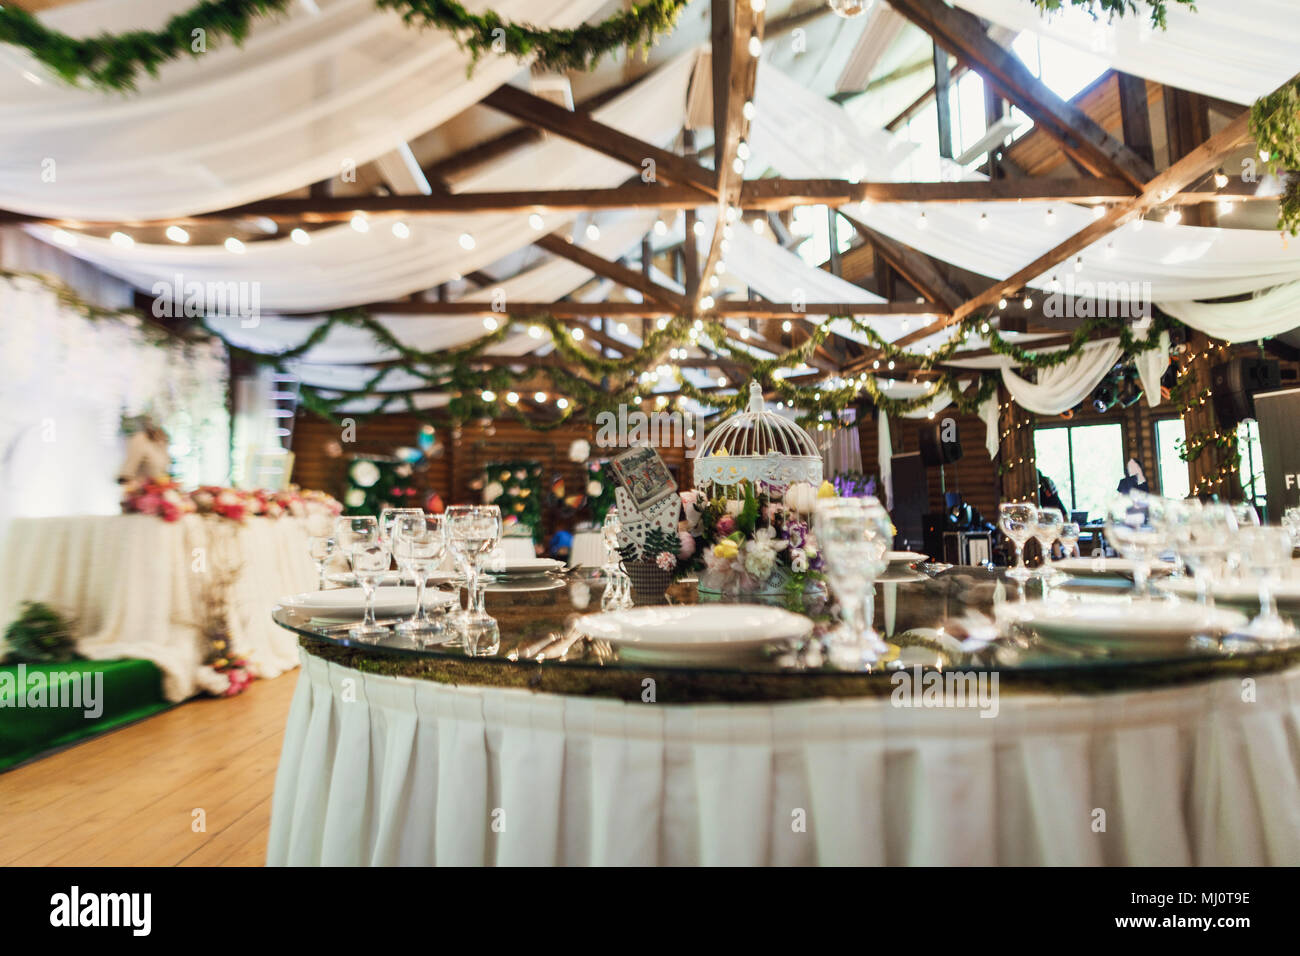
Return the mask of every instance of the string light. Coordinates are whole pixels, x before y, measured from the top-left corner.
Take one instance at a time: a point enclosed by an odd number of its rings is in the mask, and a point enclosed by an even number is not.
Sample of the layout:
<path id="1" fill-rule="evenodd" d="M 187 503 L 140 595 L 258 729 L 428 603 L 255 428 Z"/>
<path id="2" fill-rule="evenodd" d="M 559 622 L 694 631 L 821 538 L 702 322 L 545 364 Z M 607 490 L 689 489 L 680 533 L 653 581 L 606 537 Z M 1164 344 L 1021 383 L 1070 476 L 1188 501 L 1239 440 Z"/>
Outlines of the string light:
<path id="1" fill-rule="evenodd" d="M 497 320 L 489 315 L 483 319 L 483 325 L 486 330 L 490 332 L 497 330 L 499 326 Z"/>
<path id="2" fill-rule="evenodd" d="M 224 246 L 227 251 L 233 254 L 243 254 L 245 251 L 245 246 L 242 241 L 235 237 L 231 236 L 224 241 Z"/>
<path id="3" fill-rule="evenodd" d="M 601 234 L 599 228 L 595 223 L 589 223 L 586 228 L 585 233 L 588 240 L 593 241 L 599 240 Z"/>
<path id="4" fill-rule="evenodd" d="M 751 57 L 757 58 L 762 54 L 762 43 L 756 32 L 750 36 L 748 43 L 748 51 Z"/>
<path id="5" fill-rule="evenodd" d="M 475 249 L 476 244 L 476 240 L 469 232 L 463 232 L 459 237 L 459 244 L 461 248 L 467 251 Z"/>
<path id="6" fill-rule="evenodd" d="M 170 225 L 165 231 L 166 238 L 174 242 L 183 244 L 188 242 L 190 237 L 188 232 L 179 225 Z"/>
<path id="7" fill-rule="evenodd" d="M 668 231 L 668 224 L 661 218 L 656 220 L 653 228 L 656 235 L 661 237 L 666 235 Z"/>
<path id="8" fill-rule="evenodd" d="M 542 216 L 537 213 L 532 213 L 529 218 L 529 224 L 534 231 L 539 231 L 543 230 L 545 224 Z M 656 222 L 656 227 L 662 223 Z"/>
<path id="9" fill-rule="evenodd" d="M 370 225 L 366 217 L 362 213 L 358 212 L 351 217 L 350 224 L 352 229 L 357 232 L 363 234 L 369 231 Z"/>
<path id="10" fill-rule="evenodd" d="M 129 235 L 120 231 L 114 231 L 110 237 L 110 241 L 115 245 L 121 248 L 131 248 L 134 244 L 134 239 Z"/>
<path id="11" fill-rule="evenodd" d="M 573 328 L 571 333 L 572 337 L 575 341 L 581 341 L 585 338 L 585 334 L 582 328 Z"/>
<path id="12" fill-rule="evenodd" d="M 490 403 L 496 401 L 496 394 L 490 390 L 484 390 L 481 394 L 481 399 L 486 403 Z"/>
<path id="13" fill-rule="evenodd" d="M 507 403 L 513 405 L 518 403 L 519 399 L 518 393 L 511 391 L 507 393 L 506 398 Z"/>
<path id="14" fill-rule="evenodd" d="M 407 239 L 410 235 L 410 228 L 403 222 L 399 221 L 392 224 L 391 231 L 395 237 L 401 239 Z"/>
<path id="15" fill-rule="evenodd" d="M 292 230 L 290 234 L 290 239 L 297 244 L 304 246 L 310 244 L 311 240 L 310 234 L 298 226 Z"/>

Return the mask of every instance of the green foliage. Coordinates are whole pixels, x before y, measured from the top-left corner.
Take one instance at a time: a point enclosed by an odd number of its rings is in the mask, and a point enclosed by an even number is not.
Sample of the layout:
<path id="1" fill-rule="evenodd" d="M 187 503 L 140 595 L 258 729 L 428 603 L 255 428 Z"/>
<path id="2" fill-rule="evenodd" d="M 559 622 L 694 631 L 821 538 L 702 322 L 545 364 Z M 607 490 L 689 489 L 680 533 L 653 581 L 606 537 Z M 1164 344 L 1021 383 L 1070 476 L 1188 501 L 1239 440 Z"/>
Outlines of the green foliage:
<path id="1" fill-rule="evenodd" d="M 12 5 L 0 6 L 0 42 L 22 47 L 69 84 L 85 83 L 108 91 L 133 91 L 141 71 L 155 77 L 161 65 L 187 56 L 196 57 L 228 40 L 241 45 L 255 20 L 283 16 L 293 0 L 202 0 L 192 8 L 169 19 L 162 28 L 76 38 L 48 28 L 33 15 Z M 607 53 L 626 48 L 648 48 L 659 36 L 671 30 L 688 0 L 646 0 L 601 22 L 568 29 L 545 29 L 505 20 L 491 10 L 476 15 L 454 0 L 376 0 L 377 7 L 398 12 L 407 24 L 438 28 L 452 34 L 458 44 L 472 54 L 475 64 L 484 53 L 535 58 L 535 62 L 549 70 L 590 70 Z"/>
<path id="2" fill-rule="evenodd" d="M 639 560 L 637 556 L 637 546 L 633 542 L 619 549 L 619 554 L 623 561 L 630 562 L 636 560 L 652 562 L 662 553 L 670 554 L 676 560 L 681 548 L 681 540 L 676 532 L 666 532 L 658 528 L 651 528 L 647 532 Z"/>
<path id="3" fill-rule="evenodd" d="M 1296 76 L 1272 93 L 1259 99 L 1251 107 L 1250 128 L 1262 155 L 1267 152 L 1267 166 L 1270 172 L 1276 172 L 1280 167 L 1288 170 L 1284 192 L 1279 201 L 1279 215 L 1278 228 L 1294 236 L 1300 233 L 1300 76 Z"/>
<path id="4" fill-rule="evenodd" d="M 377 517 L 385 508 L 422 507 L 418 490 L 412 478 L 413 471 L 410 464 L 391 457 L 381 456 L 357 456 L 349 466 L 347 474 L 347 490 L 344 495 L 344 515 L 373 515 Z M 373 465 L 378 472 L 378 479 L 368 487 L 360 485 L 354 476 L 358 471 L 358 465 L 363 472 L 366 464 Z M 355 499 L 358 490 L 364 497 L 361 503 L 354 505 L 349 502 Z"/>
<path id="5" fill-rule="evenodd" d="M 484 487 L 497 482 L 501 487 L 501 494 L 488 503 L 499 505 L 504 523 L 512 517 L 531 529 L 534 540 L 538 538 L 541 528 L 541 501 L 542 497 L 541 466 L 537 461 L 515 460 L 491 463 L 485 466 L 483 475 Z"/>
<path id="6" fill-rule="evenodd" d="M 19 616 L 6 629 L 4 637 L 7 648 L 7 659 L 15 663 L 41 663 L 73 660 L 81 657 L 76 652 L 72 623 L 46 604 L 37 602 L 24 602 Z"/>
<path id="7" fill-rule="evenodd" d="M 1097 17 L 1104 12 L 1109 18 L 1122 17 L 1129 13 L 1136 15 L 1140 13 L 1143 5 L 1149 8 L 1149 16 L 1153 25 L 1163 29 L 1167 27 L 1167 9 L 1170 2 L 1181 4 L 1191 11 L 1196 11 L 1195 0 L 1030 0 L 1042 11 L 1055 11 L 1069 5 L 1078 8 L 1085 8 L 1092 16 Z"/>

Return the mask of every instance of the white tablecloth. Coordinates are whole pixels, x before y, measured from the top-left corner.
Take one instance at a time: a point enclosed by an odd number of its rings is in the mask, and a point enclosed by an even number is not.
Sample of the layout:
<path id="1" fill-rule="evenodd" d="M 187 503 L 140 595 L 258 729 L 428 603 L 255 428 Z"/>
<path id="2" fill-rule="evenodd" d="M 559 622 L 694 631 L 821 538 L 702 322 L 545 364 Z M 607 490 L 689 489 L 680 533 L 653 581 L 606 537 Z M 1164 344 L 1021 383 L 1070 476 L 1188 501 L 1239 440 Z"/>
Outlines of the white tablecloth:
<path id="1" fill-rule="evenodd" d="M 270 609 L 281 596 L 315 588 L 316 570 L 308 557 L 306 535 L 297 519 L 249 518 L 242 526 L 223 519 L 188 516 L 172 524 L 153 516 L 121 515 L 17 519 L 8 524 L 0 550 L 0 623 L 12 620 L 24 600 L 45 602 L 76 619 L 79 633 L 78 651 L 90 659 L 141 658 L 155 662 L 164 673 L 164 692 L 169 700 L 180 701 L 198 692 L 194 679 L 207 645 L 200 634 L 204 570 L 217 564 L 213 551 L 221 544 L 233 551 L 242 568 L 231 590 L 227 623 L 235 651 L 247 657 L 256 675 L 271 678 L 298 664 L 295 636 L 271 622 Z"/>
<path id="2" fill-rule="evenodd" d="M 305 654 L 276 781 L 268 854 L 270 864 L 1251 864 L 1300 864 L 1300 671 L 1258 678 L 1249 704 L 1238 679 L 1139 693 L 1062 697 L 1001 695 L 999 716 L 981 719 L 975 710 L 898 708 L 886 698 L 729 706 L 626 703 L 368 675 Z"/>

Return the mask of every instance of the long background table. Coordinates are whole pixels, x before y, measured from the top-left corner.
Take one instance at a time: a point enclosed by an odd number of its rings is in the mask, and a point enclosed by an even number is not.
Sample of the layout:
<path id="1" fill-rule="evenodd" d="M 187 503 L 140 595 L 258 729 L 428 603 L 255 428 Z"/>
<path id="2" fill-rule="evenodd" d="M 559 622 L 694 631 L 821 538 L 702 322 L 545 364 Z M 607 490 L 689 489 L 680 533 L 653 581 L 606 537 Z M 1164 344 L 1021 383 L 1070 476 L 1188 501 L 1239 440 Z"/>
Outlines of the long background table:
<path id="1" fill-rule="evenodd" d="M 163 671 L 165 697 L 176 702 L 198 693 L 195 677 L 208 646 L 202 630 L 210 615 L 207 605 L 211 574 L 232 563 L 238 569 L 222 619 L 235 651 L 247 657 L 256 676 L 272 678 L 299 663 L 295 637 L 267 619 L 266 610 L 285 595 L 315 588 L 316 572 L 307 554 L 307 537 L 298 519 L 250 517 L 242 525 L 220 518 L 189 515 L 172 524 L 144 514 L 16 519 L 8 524 L 0 549 L 0 618 L 6 623 L 17 614 L 22 601 L 42 601 L 75 619 L 80 637 L 76 647 L 81 654 L 95 660 L 135 658 L 153 661 Z"/>

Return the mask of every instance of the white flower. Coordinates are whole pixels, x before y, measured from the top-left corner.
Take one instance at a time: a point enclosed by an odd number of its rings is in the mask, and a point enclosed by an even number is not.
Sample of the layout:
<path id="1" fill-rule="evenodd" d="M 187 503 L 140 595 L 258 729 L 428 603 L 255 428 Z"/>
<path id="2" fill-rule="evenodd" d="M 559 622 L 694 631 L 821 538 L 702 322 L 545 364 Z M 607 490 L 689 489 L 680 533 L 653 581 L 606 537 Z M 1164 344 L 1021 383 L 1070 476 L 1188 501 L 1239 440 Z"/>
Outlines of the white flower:
<path id="1" fill-rule="evenodd" d="M 571 443 L 568 454 L 569 460 L 576 463 L 585 462 L 590 456 L 591 451 L 589 442 L 579 438 Z"/>
<path id="2" fill-rule="evenodd" d="M 600 496 L 603 492 L 603 486 L 601 482 L 592 480 L 587 486 L 587 495 L 594 498 Z"/>
<path id="3" fill-rule="evenodd" d="M 370 488 L 380 479 L 380 471 L 373 461 L 361 460 L 354 463 L 350 470 L 350 476 L 354 484 L 361 488 Z"/>
<path id="4" fill-rule="evenodd" d="M 799 573 L 807 572 L 809 565 L 808 557 L 805 552 L 800 549 L 794 549 L 791 553 L 791 567 L 794 572 Z"/>
<path id="5" fill-rule="evenodd" d="M 486 486 L 483 493 L 483 498 L 484 502 L 490 504 L 497 500 L 504 492 L 504 489 L 500 482 L 493 481 Z"/>
<path id="6" fill-rule="evenodd" d="M 795 482 L 788 487 L 784 496 L 784 503 L 789 510 L 802 514 L 810 514 L 815 507 L 817 499 L 817 490 L 806 482 Z"/>
<path id="7" fill-rule="evenodd" d="M 744 559 L 744 566 L 746 571 L 761 581 L 766 580 L 772 572 L 776 558 L 776 550 L 770 546 L 757 540 L 750 543 L 745 550 Z"/>
<path id="8" fill-rule="evenodd" d="M 366 499 L 365 492 L 359 488 L 353 488 L 348 490 L 345 496 L 345 504 L 350 507 L 359 507 L 364 504 Z"/>

